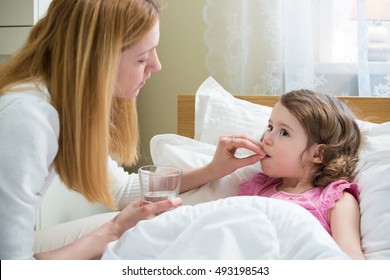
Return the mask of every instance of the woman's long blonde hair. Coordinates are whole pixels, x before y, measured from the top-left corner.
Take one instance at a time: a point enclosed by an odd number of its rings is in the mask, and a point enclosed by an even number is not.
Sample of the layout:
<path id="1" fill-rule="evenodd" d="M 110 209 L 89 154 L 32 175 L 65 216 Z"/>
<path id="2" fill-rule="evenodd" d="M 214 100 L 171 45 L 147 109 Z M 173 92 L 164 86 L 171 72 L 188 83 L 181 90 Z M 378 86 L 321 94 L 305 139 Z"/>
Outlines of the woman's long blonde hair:
<path id="1" fill-rule="evenodd" d="M 111 208 L 115 207 L 109 187 L 110 181 L 107 162 L 108 156 L 112 154 L 120 163 L 133 164 L 138 160 L 139 139 L 138 124 L 135 99 L 127 100 L 113 97 L 120 55 L 122 50 L 135 44 L 151 29 L 158 19 L 160 11 L 158 3 L 154 0 L 53 0 L 46 15 L 33 28 L 25 45 L 10 59 L 2 64 L 0 70 L 0 94 L 4 94 L 17 84 L 25 82 L 43 82 L 50 92 L 52 104 L 58 110 L 60 126 L 59 150 L 55 160 L 56 169 L 63 182 L 70 188 L 80 193 L 92 202 L 100 202 Z"/>

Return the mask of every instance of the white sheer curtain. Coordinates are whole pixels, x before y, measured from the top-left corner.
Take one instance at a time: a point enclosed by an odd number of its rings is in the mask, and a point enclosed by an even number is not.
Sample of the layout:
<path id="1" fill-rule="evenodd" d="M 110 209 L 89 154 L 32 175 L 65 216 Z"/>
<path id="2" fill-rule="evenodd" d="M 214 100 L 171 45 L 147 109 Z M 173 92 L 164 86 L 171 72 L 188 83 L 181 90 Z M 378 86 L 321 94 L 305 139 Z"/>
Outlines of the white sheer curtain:
<path id="1" fill-rule="evenodd" d="M 373 42 L 384 44 L 385 48 L 381 48 L 379 57 L 368 56 L 367 28 L 373 25 L 378 25 L 379 21 L 367 20 L 366 13 L 369 0 L 224 0 L 207 0 L 203 15 L 207 26 L 205 40 L 209 50 L 206 60 L 206 65 L 211 75 L 230 91 L 236 94 L 278 94 L 298 88 L 306 88 L 341 95 L 390 96 L 390 62 L 387 57 L 389 38 L 381 35 L 380 41 L 385 38 L 386 42 Z M 389 30 L 389 23 L 384 21 L 379 23 Z M 380 38 L 374 34 L 374 41 Z"/>

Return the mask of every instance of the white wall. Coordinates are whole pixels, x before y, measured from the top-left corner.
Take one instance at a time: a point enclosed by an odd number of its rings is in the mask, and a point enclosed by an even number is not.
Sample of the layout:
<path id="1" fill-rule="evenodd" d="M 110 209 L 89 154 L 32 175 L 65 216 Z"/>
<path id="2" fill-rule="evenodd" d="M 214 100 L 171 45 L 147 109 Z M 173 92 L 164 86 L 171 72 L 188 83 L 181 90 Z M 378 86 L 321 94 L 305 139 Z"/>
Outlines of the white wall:
<path id="1" fill-rule="evenodd" d="M 202 18 L 202 11 L 206 0 L 163 0 L 160 2 L 165 7 L 162 14 L 160 32 L 160 43 L 157 50 L 162 66 L 161 72 L 152 74 L 152 76 L 145 87 L 141 90 L 138 100 L 139 121 L 141 129 L 142 152 L 145 157 L 139 164 L 140 165 L 150 162 L 149 153 L 149 141 L 154 135 L 164 133 L 177 133 L 177 95 L 183 93 L 194 93 L 200 85 L 209 75 L 204 63 L 207 52 L 207 48 L 203 39 L 204 33 L 206 26 Z"/>

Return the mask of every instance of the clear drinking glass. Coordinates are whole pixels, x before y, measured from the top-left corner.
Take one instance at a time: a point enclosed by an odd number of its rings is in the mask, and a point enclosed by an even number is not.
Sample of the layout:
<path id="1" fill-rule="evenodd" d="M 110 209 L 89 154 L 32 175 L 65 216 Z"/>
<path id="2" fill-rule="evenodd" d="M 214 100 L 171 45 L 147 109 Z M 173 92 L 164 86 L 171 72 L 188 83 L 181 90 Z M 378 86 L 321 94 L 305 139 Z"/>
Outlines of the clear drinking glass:
<path id="1" fill-rule="evenodd" d="M 170 199 L 177 197 L 179 193 L 183 170 L 177 167 L 165 165 L 149 165 L 147 166 L 142 166 L 138 171 L 142 193 L 143 199 L 147 201 L 154 202 Z"/>

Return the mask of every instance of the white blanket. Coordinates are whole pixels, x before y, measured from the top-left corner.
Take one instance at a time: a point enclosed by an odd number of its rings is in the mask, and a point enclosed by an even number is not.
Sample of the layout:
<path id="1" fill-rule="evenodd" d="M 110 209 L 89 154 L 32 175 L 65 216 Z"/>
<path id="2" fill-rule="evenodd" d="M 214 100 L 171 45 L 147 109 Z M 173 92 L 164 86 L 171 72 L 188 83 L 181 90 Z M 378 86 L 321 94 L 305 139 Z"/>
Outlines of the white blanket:
<path id="1" fill-rule="evenodd" d="M 341 251 L 330 235 L 323 228 L 317 220 L 306 209 L 287 201 L 258 197 L 233 197 L 192 206 L 185 206 L 166 212 L 151 220 L 139 222 L 136 227 L 129 230 L 117 241 L 110 243 L 106 248 L 103 259 L 210 259 L 214 260 L 229 259 L 247 260 L 252 259 L 296 259 L 300 260 L 313 259 L 348 259 L 347 255 Z"/>

